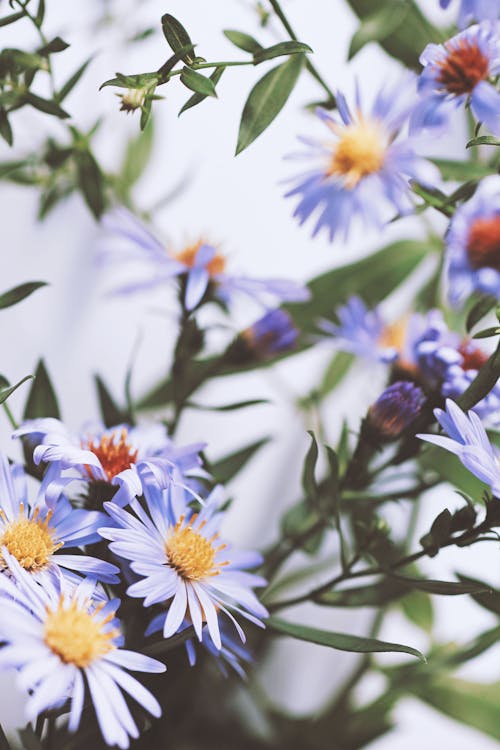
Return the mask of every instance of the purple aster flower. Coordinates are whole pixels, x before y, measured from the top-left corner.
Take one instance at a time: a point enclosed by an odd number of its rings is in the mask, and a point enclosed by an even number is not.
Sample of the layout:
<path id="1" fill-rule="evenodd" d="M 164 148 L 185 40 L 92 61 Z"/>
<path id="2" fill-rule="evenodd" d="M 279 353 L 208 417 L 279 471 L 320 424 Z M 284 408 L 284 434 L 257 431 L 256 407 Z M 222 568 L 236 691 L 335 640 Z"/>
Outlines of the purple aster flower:
<path id="1" fill-rule="evenodd" d="M 475 291 L 488 294 L 500 298 L 500 176 L 494 174 L 484 179 L 471 199 L 458 208 L 453 217 L 446 239 L 447 250 L 446 258 L 449 300 L 454 306 L 458 306 Z"/>
<path id="2" fill-rule="evenodd" d="M 239 340 L 243 342 L 246 348 L 260 359 L 268 359 L 281 353 L 293 350 L 297 343 L 299 333 L 289 313 L 280 308 L 269 311 L 252 325 L 240 333 Z"/>
<path id="3" fill-rule="evenodd" d="M 174 277 L 178 277 L 185 282 L 184 303 L 187 310 L 193 310 L 200 304 L 210 286 L 215 296 L 227 303 L 236 292 L 244 293 L 258 300 L 270 298 L 274 300 L 300 302 L 309 299 L 309 291 L 304 285 L 284 279 L 255 279 L 226 273 L 226 258 L 215 246 L 201 240 L 176 253 L 172 253 L 132 214 L 121 207 L 103 217 L 103 224 L 109 236 L 103 257 L 118 263 L 133 261 L 140 264 L 146 272 L 141 280 L 118 288 L 117 293 L 129 293 L 141 291 L 163 285 Z"/>
<path id="4" fill-rule="evenodd" d="M 61 421 L 51 418 L 29 420 L 14 432 L 15 437 L 27 437 L 36 444 L 33 454 L 35 463 L 48 462 L 57 464 L 59 471 L 73 469 L 76 477 L 92 485 L 101 484 L 111 486 L 114 502 L 125 506 L 131 497 L 142 494 L 142 486 L 138 473 L 138 466 L 147 465 L 154 474 L 157 481 L 163 485 L 171 481 L 184 481 L 185 475 L 201 466 L 200 452 L 206 444 L 199 443 L 177 448 L 167 435 L 166 428 L 159 424 L 131 427 L 125 424 L 106 429 L 100 422 L 83 428 L 79 435 L 72 435 Z"/>
<path id="5" fill-rule="evenodd" d="M 500 0 L 460 0 L 460 5 L 459 9 L 458 22 L 459 27 L 463 28 L 473 21 L 492 20 L 498 19 L 500 15 Z M 440 0 L 440 4 L 441 8 L 446 9 L 450 4 L 451 0 Z"/>
<path id="6" fill-rule="evenodd" d="M 412 140 L 402 135 L 402 130 L 407 121 L 411 107 L 407 102 L 409 88 L 406 82 L 392 89 L 385 89 L 379 92 L 369 113 L 364 113 L 359 97 L 354 112 L 349 108 L 343 95 L 337 93 L 337 101 L 340 118 L 331 115 L 322 109 L 317 111 L 318 116 L 336 138 L 330 142 L 301 138 L 310 150 L 299 157 L 317 161 L 315 167 L 293 179 L 296 186 L 285 195 L 300 197 L 294 214 L 302 225 L 315 212 L 317 216 L 313 237 L 325 226 L 332 241 L 339 230 L 347 235 L 352 219 L 359 215 L 367 225 L 381 226 L 396 212 L 405 213 L 412 208 L 409 185 L 409 179 L 429 185 L 435 184 L 440 178 L 435 166 L 416 155 Z"/>
<path id="7" fill-rule="evenodd" d="M 453 109 L 468 104 L 477 121 L 485 123 L 492 133 L 500 136 L 500 94 L 490 80 L 500 72 L 500 44 L 499 23 L 495 21 L 482 23 L 466 29 L 450 39 L 444 45 L 428 44 L 420 58 L 420 62 L 425 67 L 419 78 L 418 87 L 421 100 L 416 106 L 411 117 L 411 128 L 412 132 L 427 128 L 443 128 L 447 125 L 448 116 Z"/>
<path id="8" fill-rule="evenodd" d="M 397 440 L 412 427 L 420 415 L 426 400 L 422 388 L 409 381 L 397 381 L 389 386 L 369 409 L 367 416 L 367 423 L 370 429 L 381 439 L 385 441 Z"/>
<path id="9" fill-rule="evenodd" d="M 422 434 L 418 435 L 421 439 L 436 445 L 455 454 L 466 468 L 483 482 L 489 485 L 494 496 L 500 498 L 500 455 L 496 448 L 491 444 L 479 417 L 474 411 L 469 411 L 466 415 L 453 400 L 449 399 L 446 402 L 446 410 L 436 409 L 434 413 L 436 418 L 448 437 L 430 434 Z"/>
<path id="10" fill-rule="evenodd" d="M 139 653 L 118 648 L 123 640 L 115 614 L 120 602 L 103 600 L 101 595 L 94 600 L 95 582 L 86 578 L 75 588 L 68 589 L 62 580 L 49 586 L 38 586 L 9 553 L 4 553 L 11 573 L 19 585 L 15 585 L 8 576 L 0 576 L 0 594 L 2 610 L 0 625 L 0 669 L 16 668 L 19 686 L 30 693 L 26 703 L 26 721 L 35 721 L 44 711 L 59 707 L 70 700 L 68 728 L 71 733 L 79 728 L 87 687 L 105 743 L 125 749 L 129 747 L 129 737 L 138 738 L 139 732 L 123 695 L 128 694 L 153 716 L 159 717 L 162 709 L 150 692 L 125 670 L 153 673 L 165 672 L 165 665 Z"/>
<path id="11" fill-rule="evenodd" d="M 114 522 L 114 528 L 100 528 L 100 534 L 111 542 L 110 549 L 116 555 L 130 561 L 130 568 L 141 578 L 127 589 L 129 596 L 144 598 L 144 607 L 171 600 L 163 629 L 165 639 L 176 633 L 187 618 L 192 622 L 197 638 L 201 641 L 204 622 L 216 649 L 222 649 L 219 618 L 223 613 L 232 621 L 243 642 L 245 638 L 243 631 L 231 613 L 236 613 L 262 627 L 261 618 L 268 615 L 251 588 L 265 585 L 265 579 L 245 571 L 261 563 L 261 556 L 254 552 L 239 552 L 220 540 L 219 531 L 222 515 L 218 510 L 217 489 L 212 492 L 199 514 L 192 511 L 187 504 L 189 498 L 181 488 L 171 485 L 163 490 L 148 480 L 147 473 L 142 473 L 146 510 L 134 497 L 130 504 L 132 512 L 128 512 L 113 503 L 106 503 L 105 507 Z"/>
<path id="12" fill-rule="evenodd" d="M 61 494 L 51 508 L 45 502 L 45 488 L 47 480 L 41 484 L 37 498 L 28 498 L 26 478 L 23 468 L 16 464 L 10 465 L 6 457 L 0 453 L 0 546 L 13 556 L 22 568 L 36 580 L 44 583 L 60 572 L 74 580 L 74 571 L 87 575 L 108 583 L 117 583 L 119 567 L 90 556 L 81 554 L 66 554 L 66 549 L 73 549 L 99 541 L 98 527 L 103 524 L 104 513 L 74 509 L 66 497 Z M 0 571 L 6 572 L 8 567 L 3 556 L 0 552 Z"/>

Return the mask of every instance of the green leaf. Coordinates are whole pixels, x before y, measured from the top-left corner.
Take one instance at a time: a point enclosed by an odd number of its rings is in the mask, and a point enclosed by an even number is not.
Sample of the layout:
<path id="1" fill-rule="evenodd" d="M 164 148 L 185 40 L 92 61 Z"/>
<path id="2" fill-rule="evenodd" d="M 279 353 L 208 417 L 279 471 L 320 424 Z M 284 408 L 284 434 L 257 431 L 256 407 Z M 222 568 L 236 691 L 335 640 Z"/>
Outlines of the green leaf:
<path id="1" fill-rule="evenodd" d="M 455 720 L 472 727 L 500 741 L 499 707 L 500 703 L 500 682 L 485 684 L 475 683 L 443 676 L 434 682 L 409 683 L 409 689 L 423 701 L 432 707 Z"/>
<path id="2" fill-rule="evenodd" d="M 193 45 L 193 44 L 188 33 L 182 24 L 173 16 L 169 14 L 165 14 L 161 20 L 163 32 L 168 43 L 174 53 L 181 51 L 182 49 Z M 194 58 L 189 52 L 185 52 L 181 58 L 186 63 L 191 63 Z"/>
<path id="3" fill-rule="evenodd" d="M 313 502 L 318 494 L 318 487 L 315 476 L 315 471 L 318 458 L 318 445 L 313 432 L 309 431 L 308 433 L 311 439 L 311 443 L 304 463 L 302 477 L 302 486 L 306 497 L 309 502 Z"/>
<path id="4" fill-rule="evenodd" d="M 205 97 L 209 96 L 216 97 L 217 95 L 213 81 L 197 72 L 185 67 L 182 71 L 180 78 L 181 82 L 189 89 Z"/>
<path id="5" fill-rule="evenodd" d="M 283 108 L 297 81 L 304 62 L 304 56 L 299 54 L 292 56 L 284 63 L 267 72 L 257 83 L 251 91 L 243 109 L 236 150 L 236 154 L 240 153 L 252 143 L 271 123 Z"/>
<path id="6" fill-rule="evenodd" d="M 24 383 L 29 380 L 31 380 L 35 377 L 32 375 L 28 375 L 23 378 L 16 384 L 12 386 L 8 387 L 0 387 L 0 404 L 6 401 L 14 391 L 18 388 Z M 2 376 L 2 382 L 5 382 L 5 380 Z"/>
<path id="7" fill-rule="evenodd" d="M 238 48 L 242 50 L 253 54 L 262 49 L 262 45 L 253 37 L 245 33 L 235 30 L 224 30 L 223 33 L 230 42 Z"/>
<path id="8" fill-rule="evenodd" d="M 477 592 L 471 592 L 472 599 L 482 607 L 495 614 L 500 615 L 500 591 L 493 590 L 486 584 L 477 579 L 459 574 L 456 575 L 462 582 L 472 586 L 475 585 L 478 587 Z"/>
<path id="9" fill-rule="evenodd" d="M 500 335 L 500 326 L 494 326 L 480 331 L 474 334 L 473 338 L 476 339 L 491 338 Z"/>
<path id="10" fill-rule="evenodd" d="M 0 108 L 0 134 L 10 147 L 13 143 L 13 132 L 5 109 Z"/>
<path id="11" fill-rule="evenodd" d="M 40 417 L 49 417 L 60 418 L 60 413 L 56 395 L 48 374 L 43 360 L 40 359 L 35 372 L 35 379 L 32 385 L 28 396 L 23 415 L 23 420 L 34 419 Z"/>
<path id="12" fill-rule="evenodd" d="M 420 463 L 425 468 L 434 470 L 442 480 L 448 482 L 469 496 L 479 500 L 487 486 L 483 483 L 464 467 L 456 456 L 437 447 L 433 446 L 428 446 L 420 457 Z"/>
<path id="13" fill-rule="evenodd" d="M 9 15 L 2 18 L 0 18 L 0 27 L 8 25 L 17 21 L 24 17 L 24 11 L 20 11 Z"/>
<path id="14" fill-rule="evenodd" d="M 496 296 L 484 295 L 477 300 L 467 314 L 466 327 L 467 332 L 470 332 L 472 328 L 496 306 L 497 302 Z"/>
<path id="15" fill-rule="evenodd" d="M 431 160 L 439 169 L 444 180 L 460 181 L 480 179 L 495 172 L 488 165 L 477 162 L 452 160 L 435 158 Z"/>
<path id="16" fill-rule="evenodd" d="M 89 208 L 96 219 L 100 218 L 104 211 L 106 206 L 104 191 L 104 179 L 99 166 L 90 151 L 84 150 L 79 150 L 75 152 L 75 158 L 77 169 L 79 186 L 86 203 Z"/>
<path id="17" fill-rule="evenodd" d="M 105 81 L 99 88 L 99 90 L 108 86 L 114 86 L 122 88 L 129 88 L 133 89 L 146 88 L 153 88 L 159 83 L 159 76 L 158 72 L 154 72 L 130 75 L 125 75 L 117 72 L 115 78 Z"/>
<path id="18" fill-rule="evenodd" d="M 185 111 L 195 106 L 207 98 L 206 95 L 198 93 L 194 93 L 186 102 L 180 110 L 179 115 Z M 211 80 L 215 89 L 216 86 L 226 68 L 222 67 L 218 67 L 213 71 L 209 77 L 209 80 Z"/>
<path id="19" fill-rule="evenodd" d="M 11 750 L 11 748 L 4 731 L 1 725 L 0 726 L 0 750 Z"/>
<path id="20" fill-rule="evenodd" d="M 253 56 L 255 65 L 259 64 L 265 61 L 273 59 L 277 57 L 303 53 L 305 54 L 313 51 L 308 45 L 297 41 L 284 41 L 265 49 L 261 48 L 255 51 Z"/>
<path id="21" fill-rule="evenodd" d="M 15 287 L 0 295 L 0 310 L 17 304 L 29 296 L 34 292 L 42 287 L 47 286 L 47 282 L 41 281 L 36 281 L 32 282 L 27 282 Z"/>
<path id="22" fill-rule="evenodd" d="M 335 590 L 326 592 L 314 598 L 314 602 L 323 606 L 342 607 L 378 607 L 383 606 L 401 598 L 409 593 L 409 588 L 404 582 L 388 578 L 369 585 L 357 587 L 352 587 L 341 590 Z"/>
<path id="23" fill-rule="evenodd" d="M 151 157 L 154 139 L 154 132 L 153 121 L 151 120 L 146 128 L 128 142 L 120 172 L 120 177 L 119 184 L 120 190 L 124 187 L 127 194 L 132 186 L 139 180 L 147 166 Z"/>
<path id="24" fill-rule="evenodd" d="M 37 12 L 35 19 L 35 23 L 38 28 L 40 28 L 43 23 L 45 15 L 45 0 L 39 0 L 39 2 Z"/>
<path id="25" fill-rule="evenodd" d="M 467 143 L 466 147 L 468 148 L 476 146 L 481 146 L 485 145 L 494 146 L 500 146 L 500 140 L 493 136 L 485 135 L 474 138 Z"/>
<path id="26" fill-rule="evenodd" d="M 325 631 L 310 627 L 290 623 L 271 616 L 265 623 L 270 630 L 302 640 L 344 651 L 360 653 L 391 652 L 397 652 L 410 654 L 425 662 L 425 657 L 417 650 L 408 646 L 382 641 L 372 638 L 365 638 L 348 634 Z"/>
<path id="27" fill-rule="evenodd" d="M 349 60 L 353 58 L 365 45 L 371 42 L 382 42 L 395 32 L 404 23 L 410 8 L 408 4 L 404 3 L 393 3 L 392 6 L 384 5 L 369 15 L 362 18 L 360 25 L 351 40 L 348 55 Z"/>
<path id="28" fill-rule="evenodd" d="M 61 52 L 67 49 L 70 45 L 64 41 L 61 37 L 57 36 L 49 42 L 42 47 L 37 50 L 37 53 L 45 57 L 53 53 Z"/>
<path id="29" fill-rule="evenodd" d="M 141 131 L 145 130 L 150 118 L 152 106 L 152 98 L 147 96 L 141 109 L 140 126 Z"/>
<path id="30" fill-rule="evenodd" d="M 31 92 L 27 92 L 24 96 L 24 101 L 36 109 L 40 111 L 57 117 L 61 119 L 69 118 L 69 114 L 54 101 L 45 99 L 36 95 Z"/>
<path id="31" fill-rule="evenodd" d="M 324 398 L 332 392 L 342 381 L 349 371 L 356 360 L 355 356 L 347 352 L 338 352 L 333 357 L 323 375 L 322 380 L 317 392 L 320 398 Z"/>
<path id="32" fill-rule="evenodd" d="M 124 422 L 129 422 L 129 415 L 117 405 L 115 401 L 111 395 L 102 379 L 99 375 L 95 375 L 95 381 L 101 415 L 104 423 L 106 427 L 113 427 Z"/>
<path id="33" fill-rule="evenodd" d="M 500 375 L 500 343 L 495 353 L 493 353 L 487 361 L 481 368 L 477 376 L 465 391 L 461 395 L 457 400 L 458 405 L 465 411 L 469 410 L 490 393 L 496 385 Z"/>
<path id="34" fill-rule="evenodd" d="M 418 578 L 412 578 L 393 573 L 388 571 L 390 575 L 405 584 L 410 588 L 432 594 L 447 595 L 453 595 L 474 594 L 487 592 L 489 589 L 482 584 L 475 582 L 464 582 L 466 581 L 452 582 Z"/>
<path id="35" fill-rule="evenodd" d="M 30 724 L 29 724 L 23 729 L 18 730 L 19 737 L 21 741 L 23 750 L 43 750 L 43 747 L 40 741 Z"/>
<path id="36" fill-rule="evenodd" d="M 431 632 L 433 627 L 434 619 L 434 612 L 432 602 L 429 596 L 424 592 L 416 590 L 404 596 L 401 602 L 401 607 L 407 619 L 418 627 L 427 632 Z"/>
<path id="37" fill-rule="evenodd" d="M 89 58 L 75 71 L 61 88 L 56 94 L 56 98 L 58 102 L 62 102 L 69 94 L 73 89 L 78 82 L 88 66 L 92 58 Z"/>
<path id="38" fill-rule="evenodd" d="M 210 471 L 216 481 L 225 484 L 229 483 L 243 468 L 247 463 L 263 446 L 269 442 L 270 438 L 266 437 L 255 442 L 229 455 L 224 458 L 210 464 Z"/>

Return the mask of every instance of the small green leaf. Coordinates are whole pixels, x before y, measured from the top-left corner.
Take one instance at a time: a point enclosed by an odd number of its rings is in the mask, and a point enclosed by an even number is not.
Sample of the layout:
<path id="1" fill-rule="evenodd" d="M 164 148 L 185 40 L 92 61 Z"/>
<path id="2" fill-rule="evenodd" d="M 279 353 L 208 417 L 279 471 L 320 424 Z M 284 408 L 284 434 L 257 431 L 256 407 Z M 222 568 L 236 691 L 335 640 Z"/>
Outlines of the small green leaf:
<path id="1" fill-rule="evenodd" d="M 460 407 L 465 411 L 469 410 L 490 393 L 496 385 L 500 375 L 500 343 L 496 350 L 482 367 L 473 381 L 457 400 Z"/>
<path id="2" fill-rule="evenodd" d="M 259 64 L 265 61 L 273 59 L 280 56 L 285 56 L 303 53 L 305 54 L 314 51 L 306 44 L 295 41 L 287 41 L 279 43 L 268 48 L 255 51 L 253 56 L 255 65 Z"/>
<path id="3" fill-rule="evenodd" d="M 431 160 L 439 169 L 444 180 L 463 181 L 474 179 L 480 179 L 495 172 L 491 167 L 480 162 L 452 160 L 435 158 Z"/>
<path id="4" fill-rule="evenodd" d="M 36 281 L 32 282 L 27 282 L 15 287 L 0 295 L 0 310 L 17 304 L 29 296 L 34 292 L 42 287 L 47 286 L 47 282 L 41 281 Z"/>
<path id="5" fill-rule="evenodd" d="M 324 372 L 322 381 L 318 389 L 318 394 L 320 398 L 324 398 L 328 395 L 340 384 L 351 368 L 355 361 L 355 356 L 347 352 L 339 352 L 335 354 Z"/>
<path id="6" fill-rule="evenodd" d="M 23 420 L 34 419 L 40 417 L 49 417 L 60 418 L 60 413 L 56 395 L 45 366 L 43 360 L 40 360 L 35 371 L 35 379 L 31 387 L 25 407 L 23 415 Z"/>
<path id="7" fill-rule="evenodd" d="M 253 54 L 262 49 L 262 45 L 253 37 L 245 33 L 235 30 L 224 30 L 223 32 L 227 39 L 238 48 L 242 50 Z"/>
<path id="8" fill-rule="evenodd" d="M 42 47 L 37 50 L 37 53 L 45 57 L 53 53 L 61 52 L 67 49 L 70 45 L 64 41 L 61 37 L 57 36 L 49 42 Z"/>
<path id="9" fill-rule="evenodd" d="M 271 123 L 283 108 L 297 81 L 304 62 L 304 55 L 298 54 L 290 56 L 286 62 L 274 68 L 266 73 L 263 78 L 258 81 L 251 91 L 243 109 L 236 150 L 236 154 L 240 153 L 252 143 Z"/>
<path id="10" fill-rule="evenodd" d="M 423 630 L 429 633 L 432 631 L 434 620 L 434 612 L 431 599 L 424 591 L 413 590 L 401 599 L 401 607 L 408 620 L 416 625 Z"/>
<path id="11" fill-rule="evenodd" d="M 56 94 L 56 98 L 58 102 L 62 102 L 69 94 L 73 89 L 78 82 L 85 71 L 90 62 L 92 58 L 89 58 L 84 62 L 66 82 Z"/>
<path id="12" fill-rule="evenodd" d="M 182 71 L 180 77 L 181 82 L 189 89 L 205 97 L 209 96 L 216 97 L 217 95 L 215 87 L 212 80 L 189 68 L 185 67 Z"/>
<path id="13" fill-rule="evenodd" d="M 141 131 L 144 131 L 146 128 L 151 114 L 152 104 L 152 98 L 147 96 L 141 109 L 140 126 Z"/>
<path id="14" fill-rule="evenodd" d="M 391 652 L 397 652 L 410 654 L 425 662 L 425 657 L 417 650 L 411 647 L 399 644 L 381 641 L 377 639 L 321 630 L 314 628 L 290 623 L 271 616 L 265 623 L 270 630 L 302 640 L 344 651 L 360 653 Z"/>
<path id="15" fill-rule="evenodd" d="M 500 335 L 500 326 L 493 326 L 482 330 L 474 334 L 472 338 L 477 339 L 489 338 L 494 337 Z"/>
<path id="16" fill-rule="evenodd" d="M 45 15 L 45 0 L 39 0 L 38 8 L 37 11 L 35 19 L 35 23 L 38 28 L 40 28 L 43 23 Z"/>
<path id="17" fill-rule="evenodd" d="M 468 582 L 464 581 L 452 582 L 418 578 L 412 578 L 389 572 L 391 576 L 412 588 L 432 594 L 446 595 L 450 596 L 458 595 L 484 593 L 490 590 L 482 584 L 475 582 Z"/>
<path id="18" fill-rule="evenodd" d="M 225 405 L 204 405 L 189 401 L 186 404 L 187 407 L 198 410 L 207 411 L 229 412 L 257 405 L 269 404 L 271 402 L 266 399 L 252 399 Z"/>
<path id="19" fill-rule="evenodd" d="M 179 113 L 180 114 L 203 101 L 206 97 L 206 95 L 194 93 L 186 102 L 181 109 Z M 212 73 L 209 78 L 212 82 L 215 88 L 222 75 L 226 68 L 222 67 L 217 67 Z"/>
<path id="20" fill-rule="evenodd" d="M 2 18 L 0 18 L 0 27 L 8 25 L 17 21 L 24 17 L 24 11 L 20 11 L 9 15 Z"/>
<path id="21" fill-rule="evenodd" d="M 10 147 L 13 143 L 13 132 L 6 112 L 4 108 L 0 108 L 0 134 Z"/>
<path id="22" fill-rule="evenodd" d="M 349 60 L 353 58 L 365 45 L 371 42 L 382 42 L 395 32 L 404 22 L 409 9 L 408 5 L 398 3 L 396 6 L 392 5 L 383 6 L 372 13 L 362 18 L 360 25 L 351 40 L 348 55 Z"/>
<path id="23" fill-rule="evenodd" d="M 173 16 L 169 14 L 165 14 L 161 20 L 163 32 L 166 39 L 171 48 L 174 53 L 178 52 L 187 47 L 193 46 L 193 44 L 188 33 L 182 24 Z M 189 52 L 183 54 L 181 59 L 186 63 L 191 63 L 194 58 Z"/>
<path id="24" fill-rule="evenodd" d="M 120 188 L 125 187 L 127 192 L 139 180 L 150 161 L 154 139 L 154 132 L 153 121 L 151 120 L 146 128 L 137 136 L 133 138 L 128 142 L 120 172 Z"/>
<path id="25" fill-rule="evenodd" d="M 493 136 L 487 135 L 483 135 L 485 136 L 480 136 L 472 139 L 466 144 L 466 148 L 478 146 L 488 145 L 493 146 L 500 146 L 500 140 Z"/>
<path id="26" fill-rule="evenodd" d="M 496 306 L 497 302 L 496 297 L 488 295 L 483 295 L 476 301 L 468 313 L 466 321 L 466 329 L 468 333 L 469 331 Z"/>
<path id="27" fill-rule="evenodd" d="M 302 486 L 306 497 L 308 501 L 313 503 L 318 494 L 318 487 L 315 476 L 315 471 L 318 458 L 318 445 L 313 432 L 309 431 L 308 433 L 311 439 L 311 443 L 304 463 L 302 477 Z"/>
<path id="28" fill-rule="evenodd" d="M 216 481 L 222 484 L 226 484 L 234 478 L 243 468 L 246 464 L 263 446 L 269 442 L 270 438 L 266 437 L 251 444 L 229 455 L 224 458 L 210 464 L 210 470 Z"/>
<path id="29" fill-rule="evenodd" d="M 75 158 L 77 169 L 79 186 L 86 203 L 97 220 L 103 214 L 106 205 L 104 191 L 104 179 L 99 166 L 90 151 L 84 150 L 79 150 L 75 152 Z"/>
<path id="30" fill-rule="evenodd" d="M 500 615 L 500 591 L 493 590 L 486 584 L 474 578 L 458 574 L 457 575 L 462 582 L 472 586 L 476 585 L 478 587 L 476 592 L 471 592 L 472 599 L 482 607 L 495 614 Z"/>
<path id="31" fill-rule="evenodd" d="M 31 92 L 27 92 L 24 96 L 24 101 L 40 111 L 55 116 L 62 119 L 68 118 L 69 114 L 54 101 L 45 99 L 36 95 Z"/>
<path id="32" fill-rule="evenodd" d="M 9 398 L 12 393 L 24 383 L 29 380 L 31 380 L 35 377 L 32 375 L 28 375 L 23 378 L 16 384 L 12 386 L 6 387 L 0 387 L 0 405 Z M 5 380 L 2 376 L 2 382 L 5 382 Z"/>

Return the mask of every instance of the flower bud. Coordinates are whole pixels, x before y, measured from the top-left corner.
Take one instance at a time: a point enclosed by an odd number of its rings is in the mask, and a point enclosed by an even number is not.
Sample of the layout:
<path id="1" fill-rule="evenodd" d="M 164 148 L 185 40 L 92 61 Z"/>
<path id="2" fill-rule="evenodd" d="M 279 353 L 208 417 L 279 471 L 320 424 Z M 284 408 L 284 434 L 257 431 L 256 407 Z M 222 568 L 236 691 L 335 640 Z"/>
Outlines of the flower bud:
<path id="1" fill-rule="evenodd" d="M 284 310 L 278 308 L 269 312 L 240 334 L 249 348 L 261 359 L 266 359 L 283 352 L 289 351 L 295 347 L 299 333 L 290 315 Z"/>
<path id="2" fill-rule="evenodd" d="M 409 381 L 397 381 L 386 389 L 368 411 L 367 420 L 367 427 L 379 438 L 385 441 L 393 441 L 399 439 L 411 426 L 420 415 L 426 399 L 420 387 Z"/>
<path id="3" fill-rule="evenodd" d="M 133 89 L 129 87 L 123 95 L 119 95 L 121 102 L 120 111 L 132 112 L 143 107 L 145 101 L 147 90 L 146 88 Z"/>

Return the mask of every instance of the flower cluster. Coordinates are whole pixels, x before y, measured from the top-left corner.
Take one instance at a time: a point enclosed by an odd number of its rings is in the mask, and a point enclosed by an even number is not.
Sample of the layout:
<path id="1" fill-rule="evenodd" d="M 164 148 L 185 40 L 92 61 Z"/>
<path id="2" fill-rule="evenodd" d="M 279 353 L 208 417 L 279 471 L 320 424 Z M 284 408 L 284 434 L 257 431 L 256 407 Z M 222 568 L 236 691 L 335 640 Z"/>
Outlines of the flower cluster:
<path id="1" fill-rule="evenodd" d="M 246 637 L 235 615 L 260 626 L 267 613 L 252 590 L 265 584 L 265 579 L 247 571 L 261 564 L 260 554 L 238 551 L 218 538 L 222 520 L 220 487 L 203 498 L 193 488 L 209 477 L 201 467 L 200 444 L 177 448 L 162 425 L 83 428 L 79 438 L 71 434 L 63 423 L 55 419 L 39 419 L 26 422 L 14 433 L 33 453 L 34 465 L 44 466 L 46 471 L 34 500 L 28 497 L 24 469 L 0 456 L 0 595 L 4 616 L 0 625 L 0 668 L 17 668 L 20 687 L 30 692 L 26 707 L 26 720 L 33 720 L 45 711 L 60 708 L 69 701 L 68 729 L 76 732 L 82 715 L 87 685 L 105 743 L 125 748 L 140 733 L 120 691 L 128 693 L 155 717 L 161 713 L 157 700 L 126 671 L 163 672 L 165 665 L 142 654 L 122 649 L 123 635 L 115 614 L 121 600 L 109 598 L 100 584 L 129 598 L 142 598 L 145 609 L 144 637 L 161 630 L 166 639 L 192 625 L 196 638 L 225 670 L 224 662 L 243 675 L 242 662 L 250 660 L 247 651 L 236 643 L 230 625 L 243 643 Z M 191 664 L 196 661 L 192 638 L 186 643 Z M 103 540 L 110 540 L 108 553 L 103 555 Z M 193 501 L 201 510 L 193 510 Z"/>

